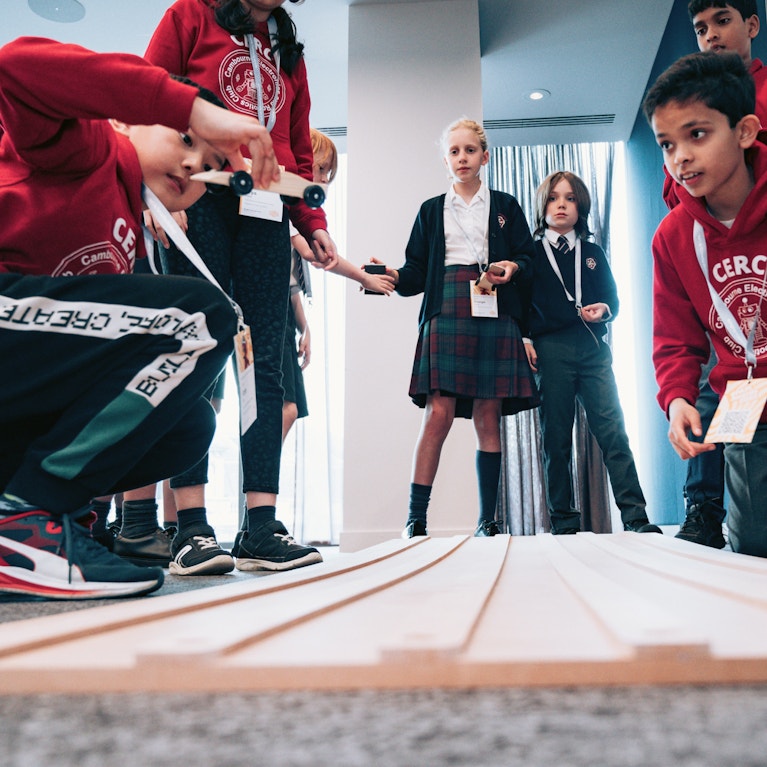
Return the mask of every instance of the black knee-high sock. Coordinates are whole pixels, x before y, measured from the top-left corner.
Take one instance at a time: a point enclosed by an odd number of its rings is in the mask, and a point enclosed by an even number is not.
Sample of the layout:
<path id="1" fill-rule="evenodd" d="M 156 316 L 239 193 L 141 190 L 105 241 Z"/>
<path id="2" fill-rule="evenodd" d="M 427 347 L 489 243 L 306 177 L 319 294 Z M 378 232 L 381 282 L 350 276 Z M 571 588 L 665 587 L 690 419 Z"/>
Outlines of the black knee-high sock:
<path id="1" fill-rule="evenodd" d="M 501 468 L 501 452 L 486 452 L 477 450 L 476 455 L 476 468 L 478 481 L 480 509 L 478 523 L 495 521 L 496 508 Z"/>
<path id="2" fill-rule="evenodd" d="M 419 521 L 426 525 L 427 517 L 427 513 L 432 485 L 422 485 L 411 482 L 410 489 L 410 495 L 408 521 Z"/>
<path id="3" fill-rule="evenodd" d="M 122 525 L 120 533 L 124 538 L 136 538 L 151 534 L 158 528 L 158 507 L 155 499 L 146 499 L 148 500 L 124 501 L 123 506 Z"/>

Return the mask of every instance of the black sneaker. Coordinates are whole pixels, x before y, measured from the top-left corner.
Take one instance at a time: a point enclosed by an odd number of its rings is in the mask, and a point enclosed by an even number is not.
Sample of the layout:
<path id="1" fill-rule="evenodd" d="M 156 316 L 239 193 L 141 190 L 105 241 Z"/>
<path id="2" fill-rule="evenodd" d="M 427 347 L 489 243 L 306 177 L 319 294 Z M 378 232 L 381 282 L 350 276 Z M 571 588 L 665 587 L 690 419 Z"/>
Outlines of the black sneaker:
<path id="1" fill-rule="evenodd" d="M 171 544 L 171 551 L 173 558 L 169 565 L 169 573 L 176 575 L 216 575 L 230 573 L 234 568 L 234 561 L 231 555 L 218 545 L 213 528 L 208 525 L 204 525 L 184 531 L 183 540 L 177 534 Z"/>
<path id="2" fill-rule="evenodd" d="M 724 548 L 726 544 L 722 529 L 722 507 L 717 505 L 712 508 L 712 503 L 708 501 L 704 503 L 691 505 L 687 510 L 685 519 L 675 537 L 698 544 L 719 549 Z"/>
<path id="3" fill-rule="evenodd" d="M 242 571 L 257 571 L 261 570 L 278 571 L 287 570 L 321 562 L 323 558 L 317 549 L 296 543 L 282 523 L 276 520 L 267 523 L 254 531 L 243 532 L 237 543 L 237 551 L 236 568 Z"/>
<path id="4" fill-rule="evenodd" d="M 649 522 L 647 517 L 637 519 L 624 522 L 624 531 L 642 533 L 657 533 L 662 534 L 660 527 Z"/>
<path id="5" fill-rule="evenodd" d="M 500 528 L 496 521 L 492 520 L 493 521 L 484 521 L 479 524 L 474 533 L 474 537 L 492 537 L 501 534 Z"/>
<path id="6" fill-rule="evenodd" d="M 133 538 L 127 538 L 121 533 L 116 536 L 113 545 L 113 552 L 127 561 L 138 566 L 149 566 L 168 567 L 172 558 L 170 544 L 171 546 L 172 534 L 165 530 L 158 528 L 152 532 L 146 535 Z"/>
<path id="7" fill-rule="evenodd" d="M 409 520 L 401 535 L 402 539 L 407 539 L 420 536 L 427 536 L 428 534 L 427 529 L 425 524 L 419 520 Z"/>
<path id="8" fill-rule="evenodd" d="M 155 591 L 163 584 L 163 571 L 158 568 L 137 567 L 116 556 L 91 538 L 88 531 L 66 515 L 60 518 L 42 510 L 31 510 L 22 513 L 0 518 L 0 592 L 38 598 L 80 600 L 143 595 Z"/>

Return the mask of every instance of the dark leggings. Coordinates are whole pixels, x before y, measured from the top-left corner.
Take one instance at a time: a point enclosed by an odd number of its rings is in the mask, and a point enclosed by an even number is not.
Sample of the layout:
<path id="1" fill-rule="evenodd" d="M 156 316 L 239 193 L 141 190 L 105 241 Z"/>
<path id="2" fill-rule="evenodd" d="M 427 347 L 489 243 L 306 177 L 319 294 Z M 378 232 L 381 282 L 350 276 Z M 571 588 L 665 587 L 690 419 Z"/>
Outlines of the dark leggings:
<path id="1" fill-rule="evenodd" d="M 240 439 L 243 474 L 243 493 L 252 491 L 278 494 L 279 488 L 283 396 L 281 364 L 289 286 L 290 248 L 287 212 L 280 223 L 238 214 L 239 200 L 227 191 L 223 194 L 208 193 L 188 211 L 188 236 L 212 273 L 239 305 L 252 334 L 257 393 L 257 420 Z M 197 270 L 182 253 L 174 247 L 161 250 L 163 270 L 168 273 L 200 276 Z M 171 487 L 185 487 L 207 483 L 208 455 L 186 472 L 171 479 Z"/>

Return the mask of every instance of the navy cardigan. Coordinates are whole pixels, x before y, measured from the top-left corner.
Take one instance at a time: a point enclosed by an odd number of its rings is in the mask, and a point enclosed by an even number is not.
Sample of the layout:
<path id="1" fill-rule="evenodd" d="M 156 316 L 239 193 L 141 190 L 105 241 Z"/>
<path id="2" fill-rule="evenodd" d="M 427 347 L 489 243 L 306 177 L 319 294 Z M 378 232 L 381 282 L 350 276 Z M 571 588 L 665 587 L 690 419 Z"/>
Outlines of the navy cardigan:
<path id="1" fill-rule="evenodd" d="M 507 193 L 490 190 L 490 208 L 488 233 L 489 263 L 505 260 L 517 262 L 519 269 L 510 282 L 497 287 L 499 314 L 510 315 L 525 328 L 530 305 L 532 273 L 536 250 L 526 219 L 516 199 Z M 406 262 L 399 270 L 399 280 L 395 290 L 402 296 L 411 296 L 424 292 L 419 318 L 419 327 L 440 312 L 443 298 L 445 253 L 444 208 L 446 195 L 442 194 L 423 203 L 415 220 L 406 250 Z"/>

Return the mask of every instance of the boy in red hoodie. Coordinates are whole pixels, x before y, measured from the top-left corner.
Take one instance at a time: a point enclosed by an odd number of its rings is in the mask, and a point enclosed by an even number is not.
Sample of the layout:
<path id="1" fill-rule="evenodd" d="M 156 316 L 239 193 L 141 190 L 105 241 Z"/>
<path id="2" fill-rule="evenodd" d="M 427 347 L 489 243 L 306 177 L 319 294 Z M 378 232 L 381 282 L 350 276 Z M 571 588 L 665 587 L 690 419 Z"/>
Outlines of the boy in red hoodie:
<path id="1" fill-rule="evenodd" d="M 82 510 L 93 497 L 145 485 L 185 469 L 205 454 L 213 433 L 214 415 L 203 395 L 229 358 L 238 318 L 223 291 L 201 280 L 130 274 L 135 257 L 144 255 L 142 181 L 171 212 L 185 209 L 206 191 L 202 183 L 190 181 L 191 174 L 229 161 L 236 170 L 246 167 L 239 146 L 249 146 L 254 182 L 262 187 L 279 175 L 268 132 L 254 119 L 227 111 L 201 98 L 199 88 L 172 80 L 165 71 L 131 55 L 94 53 L 79 47 L 36 38 L 22 38 L 0 49 L 0 108 L 4 129 L 0 144 L 0 357 L 4 363 L 0 404 L 0 592 L 70 600 L 150 593 L 163 583 L 162 569 L 135 567 L 90 539 Z"/>
<path id="2" fill-rule="evenodd" d="M 659 77 L 645 98 L 643 109 L 663 152 L 666 169 L 676 183 L 679 203 L 660 224 L 653 239 L 654 273 L 654 363 L 659 386 L 658 401 L 670 419 L 669 439 L 680 457 L 688 459 L 714 449 L 714 445 L 690 440 L 703 434 L 696 402 L 701 367 L 709 358 L 709 338 L 718 359 L 710 375 L 711 386 L 721 398 L 728 382 L 767 376 L 767 318 L 763 317 L 767 257 L 767 147 L 756 139 L 761 125 L 755 113 L 755 84 L 739 55 L 707 52 L 683 57 Z M 730 497 L 728 523 L 730 543 L 734 551 L 767 557 L 767 420 L 763 411 L 753 441 L 725 443 L 725 478 Z"/>

